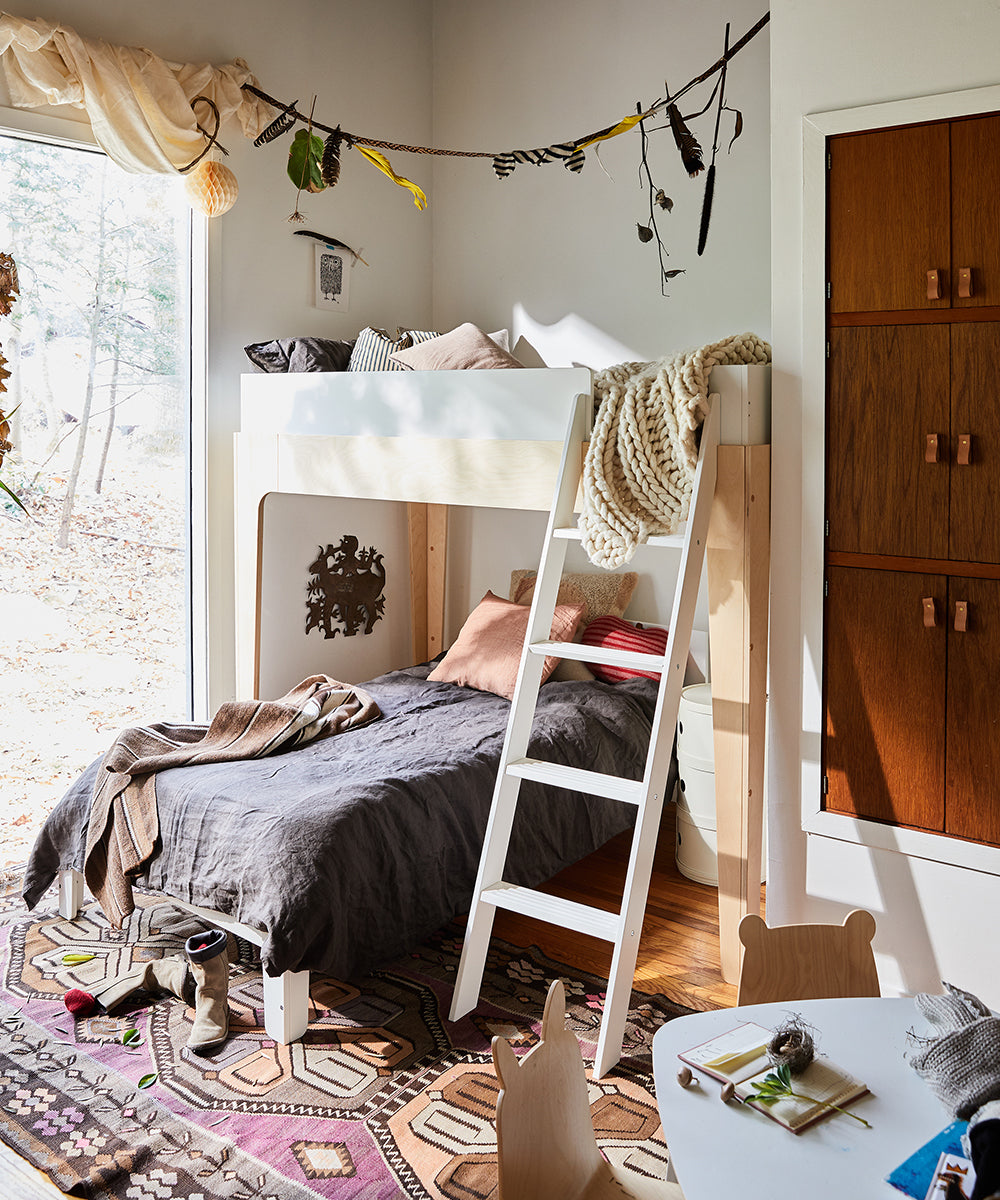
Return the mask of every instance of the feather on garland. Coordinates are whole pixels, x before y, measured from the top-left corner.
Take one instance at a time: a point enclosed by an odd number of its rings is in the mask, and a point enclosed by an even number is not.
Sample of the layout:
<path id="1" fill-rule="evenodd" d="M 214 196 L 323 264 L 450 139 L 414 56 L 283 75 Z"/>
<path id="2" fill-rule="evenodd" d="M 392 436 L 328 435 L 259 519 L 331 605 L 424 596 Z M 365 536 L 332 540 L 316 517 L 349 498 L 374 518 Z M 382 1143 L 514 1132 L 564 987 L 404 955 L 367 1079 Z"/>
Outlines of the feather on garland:
<path id="1" fill-rule="evenodd" d="M 340 153 L 341 142 L 344 137 L 339 131 L 330 134 L 325 141 L 321 164 L 321 175 L 328 187 L 333 187 L 339 180 L 341 166 Z"/>
<path id="2" fill-rule="evenodd" d="M 297 119 L 294 112 L 297 101 L 293 101 L 291 105 L 283 112 L 254 139 L 253 145 L 258 148 L 275 140 L 284 133 L 291 129 Z"/>
<path id="3" fill-rule="evenodd" d="M 686 125 L 675 103 L 668 106 L 668 116 L 676 145 L 681 154 L 682 162 L 690 178 L 696 177 L 704 168 L 702 147 Z"/>
<path id="4" fill-rule="evenodd" d="M 706 246 L 714 193 L 716 167 L 713 162 L 708 169 L 706 179 L 706 184 L 701 215 L 697 254 L 701 256 Z"/>

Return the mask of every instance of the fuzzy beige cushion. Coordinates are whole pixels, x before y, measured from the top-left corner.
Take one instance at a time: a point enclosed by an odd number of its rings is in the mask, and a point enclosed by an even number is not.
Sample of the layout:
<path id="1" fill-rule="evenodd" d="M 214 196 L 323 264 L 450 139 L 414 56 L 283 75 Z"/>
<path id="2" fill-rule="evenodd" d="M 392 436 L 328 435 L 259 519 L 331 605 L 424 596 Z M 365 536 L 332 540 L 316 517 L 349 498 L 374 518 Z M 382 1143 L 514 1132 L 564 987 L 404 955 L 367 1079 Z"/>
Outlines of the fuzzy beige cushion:
<path id="1" fill-rule="evenodd" d="M 574 640 L 579 641 L 586 626 L 599 617 L 607 615 L 623 616 L 633 594 L 638 578 L 635 572 L 616 573 L 602 571 L 563 575 L 557 597 L 557 604 L 584 604 L 584 611 Z M 514 570 L 511 575 L 509 596 L 515 603 L 530 605 L 533 598 L 536 570 Z M 573 659 L 561 659 L 552 674 L 552 679 L 557 682 L 594 680 L 595 676 L 585 664 Z"/>
<path id="2" fill-rule="evenodd" d="M 450 682 L 512 698 L 530 614 L 529 608 L 504 599 L 488 591 L 481 602 L 467 619 L 455 642 L 442 660 L 428 675 L 428 680 Z M 556 606 L 549 637 L 556 641 L 572 641 L 584 609 L 582 603 Z M 547 655 L 543 666 L 542 681 L 547 679 L 559 660 Z"/>
<path id="3" fill-rule="evenodd" d="M 442 370 L 520 368 L 522 364 L 500 346 L 489 336 L 472 323 L 465 323 L 450 332 L 413 346 L 393 352 L 389 358 L 399 368 L 414 370 Z"/>

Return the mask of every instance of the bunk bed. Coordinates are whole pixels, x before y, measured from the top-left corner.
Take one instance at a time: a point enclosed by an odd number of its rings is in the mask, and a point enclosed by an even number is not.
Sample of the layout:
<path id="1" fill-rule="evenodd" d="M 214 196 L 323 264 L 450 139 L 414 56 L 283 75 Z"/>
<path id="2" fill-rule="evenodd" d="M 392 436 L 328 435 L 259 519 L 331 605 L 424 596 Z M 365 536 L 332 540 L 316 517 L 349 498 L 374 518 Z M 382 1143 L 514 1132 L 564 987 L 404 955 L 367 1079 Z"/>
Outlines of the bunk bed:
<path id="1" fill-rule="evenodd" d="M 449 506 L 548 511 L 564 447 L 566 416 L 592 385 L 588 369 L 531 370 L 368 372 L 244 376 L 241 431 L 235 436 L 238 692 L 258 695 L 263 664 L 281 659 L 281 637 L 262 620 L 266 504 L 276 494 L 347 497 L 405 504 L 409 542 L 411 664 L 364 683 L 384 715 L 370 725 L 275 758 L 165 772 L 157 781 L 163 847 L 139 881 L 261 946 L 267 1033 L 284 1043 L 304 1033 L 310 970 L 350 974 L 406 948 L 468 906 L 508 711 L 505 698 L 429 678 L 435 658 L 445 649 Z M 722 407 L 719 483 L 709 543 L 709 580 L 726 577 L 713 617 L 713 674 L 719 694 L 738 701 L 721 705 L 716 734 L 725 740 L 717 774 L 735 815 L 736 879 L 722 884 L 727 847 L 720 820 L 720 914 L 733 931 L 742 911 L 757 910 L 747 878 L 759 880 L 763 710 L 762 663 L 766 658 L 766 537 L 747 523 L 749 489 L 767 495 L 760 451 L 766 451 L 766 368 L 726 367 L 712 373 Z M 551 682 L 544 687 L 535 723 L 549 757 L 571 764 L 584 746 L 594 769 L 641 774 L 657 687 L 646 679 L 623 683 Z M 524 792 L 524 836 L 511 842 L 511 864 L 528 885 L 539 883 L 629 826 L 618 804 L 534 784 Z M 82 902 L 82 856 L 95 763 L 52 813 L 36 845 L 25 886 L 30 900 L 59 873 L 61 913 L 72 918 Z"/>

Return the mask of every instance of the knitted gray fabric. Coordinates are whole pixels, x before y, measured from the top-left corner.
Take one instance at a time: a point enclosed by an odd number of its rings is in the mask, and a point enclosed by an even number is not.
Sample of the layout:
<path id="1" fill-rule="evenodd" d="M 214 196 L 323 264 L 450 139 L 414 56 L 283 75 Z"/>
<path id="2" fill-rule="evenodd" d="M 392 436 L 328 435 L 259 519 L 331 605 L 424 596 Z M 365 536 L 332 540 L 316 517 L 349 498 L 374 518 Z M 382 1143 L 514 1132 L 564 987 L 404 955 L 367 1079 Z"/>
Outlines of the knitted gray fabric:
<path id="1" fill-rule="evenodd" d="M 1000 1099 L 1000 1020 L 975 996 L 945 982 L 946 993 L 941 995 L 920 994 L 915 999 L 918 1010 L 938 1032 L 932 1038 L 920 1039 L 919 1048 L 908 1057 L 912 1065 L 946 1106 L 958 1119 L 969 1119 L 987 1102 Z"/>

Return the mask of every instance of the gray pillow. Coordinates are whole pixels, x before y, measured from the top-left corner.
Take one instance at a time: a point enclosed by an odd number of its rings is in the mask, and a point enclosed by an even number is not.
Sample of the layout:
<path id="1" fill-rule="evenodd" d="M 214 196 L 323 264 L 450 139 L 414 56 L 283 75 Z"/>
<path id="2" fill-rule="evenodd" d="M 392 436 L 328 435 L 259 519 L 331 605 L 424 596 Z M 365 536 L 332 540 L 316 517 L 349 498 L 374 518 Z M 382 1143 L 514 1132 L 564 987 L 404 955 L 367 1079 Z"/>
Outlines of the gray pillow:
<path id="1" fill-rule="evenodd" d="M 346 370 L 356 339 L 347 341 L 307 337 L 279 339 L 245 346 L 245 353 L 258 370 L 271 373 L 282 372 L 322 372 Z"/>

